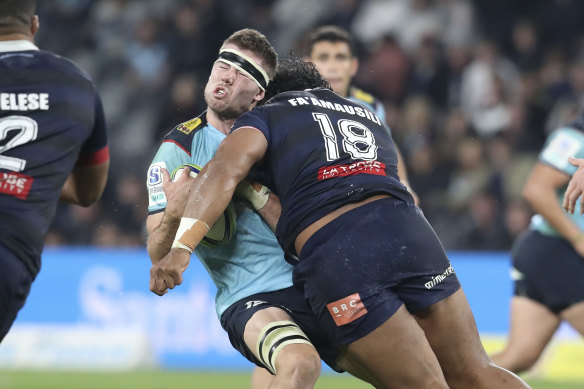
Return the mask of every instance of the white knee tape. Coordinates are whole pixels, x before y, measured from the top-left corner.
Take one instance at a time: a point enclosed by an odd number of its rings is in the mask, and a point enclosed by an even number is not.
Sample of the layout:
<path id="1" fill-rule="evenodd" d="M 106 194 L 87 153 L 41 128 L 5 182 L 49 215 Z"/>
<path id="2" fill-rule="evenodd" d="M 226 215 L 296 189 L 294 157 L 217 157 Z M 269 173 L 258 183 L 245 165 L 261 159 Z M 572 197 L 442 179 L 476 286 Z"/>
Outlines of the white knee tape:
<path id="1" fill-rule="evenodd" d="M 256 350 L 258 356 L 261 361 L 272 374 L 276 374 L 275 361 L 278 354 L 284 347 L 290 344 L 298 344 L 303 343 L 312 345 L 305 333 L 299 328 L 297 324 L 288 320 L 269 323 L 263 328 L 258 339 Z"/>

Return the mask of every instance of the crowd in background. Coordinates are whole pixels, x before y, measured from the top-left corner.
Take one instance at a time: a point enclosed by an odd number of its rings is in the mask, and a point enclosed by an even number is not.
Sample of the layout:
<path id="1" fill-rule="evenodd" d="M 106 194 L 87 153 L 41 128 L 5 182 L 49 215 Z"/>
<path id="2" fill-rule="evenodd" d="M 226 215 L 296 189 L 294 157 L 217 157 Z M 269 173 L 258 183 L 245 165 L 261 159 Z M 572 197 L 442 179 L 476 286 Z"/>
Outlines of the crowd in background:
<path id="1" fill-rule="evenodd" d="M 575 0 L 321 0 L 54 0 L 38 4 L 41 27 L 35 43 L 42 48 L 71 58 L 92 76 L 102 97 L 108 123 L 112 161 L 110 179 L 103 198 L 90 208 L 61 205 L 46 242 L 50 245 L 144 246 L 145 240 L 144 226 L 147 213 L 146 170 L 164 135 L 177 124 L 204 111 L 203 89 L 221 42 L 236 29 L 247 27 L 258 29 L 268 37 L 282 57 L 290 53 L 303 55 L 306 36 L 316 25 L 333 24 L 347 29 L 355 38 L 360 67 L 354 83 L 383 101 L 392 133 L 406 160 L 411 187 L 417 192 L 424 213 L 448 250 L 508 250 L 516 237 L 526 228 L 533 211 L 521 198 L 522 187 L 549 132 L 566 123 L 584 103 L 584 2 Z"/>

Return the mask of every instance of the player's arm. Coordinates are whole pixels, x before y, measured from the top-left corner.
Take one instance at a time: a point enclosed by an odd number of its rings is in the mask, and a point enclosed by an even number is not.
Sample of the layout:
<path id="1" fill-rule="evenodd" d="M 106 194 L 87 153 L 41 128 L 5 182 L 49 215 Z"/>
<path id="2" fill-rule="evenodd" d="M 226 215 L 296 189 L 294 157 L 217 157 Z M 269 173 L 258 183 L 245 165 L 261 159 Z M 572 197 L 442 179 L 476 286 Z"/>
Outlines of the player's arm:
<path id="1" fill-rule="evenodd" d="M 101 196 L 105 188 L 108 176 L 110 162 L 109 158 L 105 161 L 97 164 L 87 165 L 77 164 L 72 172 L 67 179 L 61 192 L 60 200 L 64 202 L 75 204 L 87 207 L 96 202 Z"/>
<path id="2" fill-rule="evenodd" d="M 89 206 L 98 200 L 102 195 L 106 185 L 109 171 L 110 160 L 105 119 L 101 100 L 97 92 L 95 95 L 95 120 L 93 129 L 91 134 L 82 147 L 75 167 L 67 179 L 61 192 L 60 199 L 61 201 L 84 206 Z"/>
<path id="3" fill-rule="evenodd" d="M 397 163 L 398 175 L 401 182 L 405 185 L 407 189 L 414 198 L 415 204 L 419 205 L 419 199 L 417 195 L 411 187 L 409 183 L 408 177 L 407 170 L 404 158 L 399 148 L 395 145 L 397 157 Z"/>
<path id="4" fill-rule="evenodd" d="M 166 169 L 161 169 L 162 175 L 162 185 L 167 201 L 166 207 L 163 212 L 152 214 L 147 217 L 146 226 L 148 235 L 147 250 L 152 263 L 156 263 L 169 253 L 177 231 L 184 209 L 190 188 L 194 179 L 187 174 L 180 175 L 176 181 L 172 182 L 169 174 Z"/>
<path id="5" fill-rule="evenodd" d="M 584 215 L 584 196 L 582 196 L 584 189 L 584 158 L 576 158 L 570 157 L 569 162 L 574 166 L 578 167 L 578 168 L 571 178 L 565 193 L 564 195 L 563 204 L 564 209 L 572 215 L 574 212 L 576 202 L 580 197 L 580 213 Z"/>
<path id="6" fill-rule="evenodd" d="M 274 233 L 281 213 L 281 204 L 278 196 L 273 193 L 269 193 L 269 197 L 265 205 L 261 210 L 257 210 L 258 213 Z"/>
<path id="7" fill-rule="evenodd" d="M 565 239 L 569 241 L 580 254 L 584 256 L 584 236 L 578 227 L 570 219 L 565 213 L 557 200 L 557 191 L 566 185 L 570 177 L 569 175 L 539 161 L 535 166 L 525 185 L 522 193 L 524 198 L 529 202 L 536 212 L 546 219 Z"/>
<path id="8" fill-rule="evenodd" d="M 151 267 L 150 290 L 159 295 L 163 295 L 169 290 L 182 283 L 182 274 L 187 268 L 191 253 L 229 204 L 237 186 L 248 174 L 252 166 L 264 157 L 267 149 L 267 141 L 265 137 L 259 130 L 249 127 L 242 127 L 225 138 L 219 147 L 213 159 L 207 163 L 198 176 L 194 183 L 170 253 Z"/>
<path id="9" fill-rule="evenodd" d="M 249 201 L 253 208 L 270 228 L 274 233 L 281 213 L 281 205 L 278 197 L 274 194 L 266 187 L 257 182 L 253 182 L 247 179 L 245 179 L 236 186 L 235 194 Z"/>

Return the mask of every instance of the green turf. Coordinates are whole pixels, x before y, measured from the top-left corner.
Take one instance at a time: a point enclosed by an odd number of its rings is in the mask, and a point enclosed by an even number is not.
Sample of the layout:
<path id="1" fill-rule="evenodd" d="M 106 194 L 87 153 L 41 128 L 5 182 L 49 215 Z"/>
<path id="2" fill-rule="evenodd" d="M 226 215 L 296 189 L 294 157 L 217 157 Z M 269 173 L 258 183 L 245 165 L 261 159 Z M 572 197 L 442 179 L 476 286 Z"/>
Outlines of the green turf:
<path id="1" fill-rule="evenodd" d="M 0 371 L 0 388 L 5 389 L 135 389 L 226 389 L 249 388 L 249 374 L 243 373 L 212 373 L 155 371 L 129 372 L 118 373 L 114 372 L 102 373 L 10 371 Z M 320 377 L 315 387 L 317 389 L 363 389 L 372 387 L 348 375 L 326 374 Z M 532 389 L 584 389 L 584 382 L 568 383 L 537 381 L 531 380 Z"/>

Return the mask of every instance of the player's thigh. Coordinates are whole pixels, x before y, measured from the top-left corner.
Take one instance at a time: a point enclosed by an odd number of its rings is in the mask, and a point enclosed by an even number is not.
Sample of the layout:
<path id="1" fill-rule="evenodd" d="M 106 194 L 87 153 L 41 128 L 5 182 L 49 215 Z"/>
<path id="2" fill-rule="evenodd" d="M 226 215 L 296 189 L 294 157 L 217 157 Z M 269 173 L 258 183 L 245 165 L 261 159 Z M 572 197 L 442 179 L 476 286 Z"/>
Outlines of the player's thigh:
<path id="1" fill-rule="evenodd" d="M 381 325 L 367 335 L 345 346 L 337 364 L 350 373 L 365 380 L 379 388 L 420 388 L 424 387 L 447 388 L 446 383 L 438 362 L 422 330 L 403 305 L 394 315 Z"/>
<path id="2" fill-rule="evenodd" d="M 521 296 L 514 296 L 511 301 L 510 312 L 510 329 L 507 349 L 515 349 L 523 355 L 539 355 L 548 343 L 562 321 L 558 315 L 551 311 L 544 305 L 539 302 L 529 298 Z"/>
<path id="3" fill-rule="evenodd" d="M 490 360 L 483 347 L 480 339 L 474 318 L 462 288 L 445 299 L 420 311 L 415 314 L 416 320 L 424 331 L 429 342 L 442 367 L 443 371 L 446 376 L 456 375 L 469 372 L 471 368 L 477 368 L 484 367 L 489 364 Z"/>
<path id="4" fill-rule="evenodd" d="M 561 312 L 562 319 L 567 321 L 575 329 L 584 337 L 584 301 L 573 305 Z"/>

